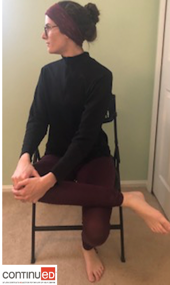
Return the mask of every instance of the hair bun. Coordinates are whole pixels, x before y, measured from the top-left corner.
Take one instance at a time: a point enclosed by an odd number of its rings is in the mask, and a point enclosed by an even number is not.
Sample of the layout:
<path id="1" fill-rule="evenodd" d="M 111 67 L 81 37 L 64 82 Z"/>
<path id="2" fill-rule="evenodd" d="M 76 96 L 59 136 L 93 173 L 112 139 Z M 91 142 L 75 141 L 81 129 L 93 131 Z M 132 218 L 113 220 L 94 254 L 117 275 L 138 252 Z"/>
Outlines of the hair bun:
<path id="1" fill-rule="evenodd" d="M 93 23 L 96 24 L 98 21 L 99 23 L 99 17 L 100 13 L 96 5 L 92 3 L 89 3 L 84 6 L 86 10 L 87 10 L 90 17 Z"/>

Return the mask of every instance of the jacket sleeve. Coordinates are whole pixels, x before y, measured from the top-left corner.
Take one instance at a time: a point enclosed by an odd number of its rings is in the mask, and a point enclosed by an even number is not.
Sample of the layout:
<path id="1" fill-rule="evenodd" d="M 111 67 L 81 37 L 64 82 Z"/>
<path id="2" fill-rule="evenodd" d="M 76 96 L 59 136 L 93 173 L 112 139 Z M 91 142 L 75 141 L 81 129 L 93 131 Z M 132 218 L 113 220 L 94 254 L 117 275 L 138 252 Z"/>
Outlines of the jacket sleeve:
<path id="1" fill-rule="evenodd" d="M 21 155 L 26 152 L 30 154 L 30 158 L 31 157 L 46 134 L 47 133 L 48 123 L 47 99 L 47 94 L 45 86 L 45 80 L 42 68 L 41 72 L 35 92 L 33 101 L 30 110 L 28 119 L 24 138 L 21 153 Z"/>
<path id="2" fill-rule="evenodd" d="M 86 100 L 79 127 L 71 143 L 64 156 L 59 160 L 58 164 L 53 167 L 52 172 L 56 177 L 57 181 L 61 181 L 83 161 L 88 155 L 92 149 L 97 139 L 108 107 L 109 97 L 111 93 L 112 87 L 112 74 L 109 70 L 105 74 L 98 77 L 89 88 L 88 93 Z"/>

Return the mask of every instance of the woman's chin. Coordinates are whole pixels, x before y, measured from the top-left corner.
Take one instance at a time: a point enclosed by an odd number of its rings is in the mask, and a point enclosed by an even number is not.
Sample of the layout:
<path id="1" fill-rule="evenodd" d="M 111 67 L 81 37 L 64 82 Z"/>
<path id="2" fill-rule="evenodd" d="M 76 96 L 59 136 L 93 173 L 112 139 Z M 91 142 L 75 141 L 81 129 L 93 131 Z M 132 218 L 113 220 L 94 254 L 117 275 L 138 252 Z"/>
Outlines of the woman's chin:
<path id="1" fill-rule="evenodd" d="M 55 50 L 54 50 L 49 47 L 47 47 L 47 50 L 49 54 L 61 54 Z"/>

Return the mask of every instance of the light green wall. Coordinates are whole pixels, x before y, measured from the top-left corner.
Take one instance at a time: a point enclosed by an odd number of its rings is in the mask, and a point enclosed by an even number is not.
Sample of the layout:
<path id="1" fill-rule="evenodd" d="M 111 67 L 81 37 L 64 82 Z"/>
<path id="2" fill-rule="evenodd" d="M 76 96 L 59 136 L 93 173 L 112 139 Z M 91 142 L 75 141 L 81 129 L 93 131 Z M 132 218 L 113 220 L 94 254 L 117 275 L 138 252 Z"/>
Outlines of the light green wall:
<path id="1" fill-rule="evenodd" d="M 147 176 L 152 102 L 157 32 L 159 0 L 97 0 L 92 2 L 97 4 L 101 12 L 101 19 L 98 25 L 98 39 L 91 45 L 85 44 L 84 46 L 87 51 L 100 62 L 106 66 L 113 72 L 114 78 L 113 91 L 117 96 L 118 122 L 118 129 L 121 158 L 121 174 L 122 180 L 146 180 Z M 29 109 L 41 67 L 49 62 L 56 60 L 61 57 L 54 55 L 47 54 L 45 43 L 40 39 L 44 24 L 44 13 L 48 7 L 56 2 L 51 0 L 3 0 L 3 184 L 11 184 L 11 176 L 16 166 L 21 146 Z M 89 1 L 79 0 L 79 4 L 85 4 Z M 108 130 L 110 133 L 110 126 Z"/>

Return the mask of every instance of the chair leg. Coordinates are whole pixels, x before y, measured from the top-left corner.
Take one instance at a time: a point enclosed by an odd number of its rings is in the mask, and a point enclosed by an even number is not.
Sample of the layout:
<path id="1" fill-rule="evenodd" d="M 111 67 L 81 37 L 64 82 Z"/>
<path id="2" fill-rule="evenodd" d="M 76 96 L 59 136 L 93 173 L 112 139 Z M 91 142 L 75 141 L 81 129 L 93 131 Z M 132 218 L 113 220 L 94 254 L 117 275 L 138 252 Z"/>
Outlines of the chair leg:
<path id="1" fill-rule="evenodd" d="M 33 203 L 32 206 L 32 236 L 31 251 L 31 264 L 34 264 L 36 260 L 35 257 L 35 222 L 36 208 L 36 204 Z"/>
<path id="2" fill-rule="evenodd" d="M 123 219 L 123 214 L 122 207 L 119 207 L 120 221 L 121 228 L 120 230 L 120 234 L 121 250 L 121 261 L 124 262 L 126 261 L 125 258 L 124 241 L 124 234 Z"/>

